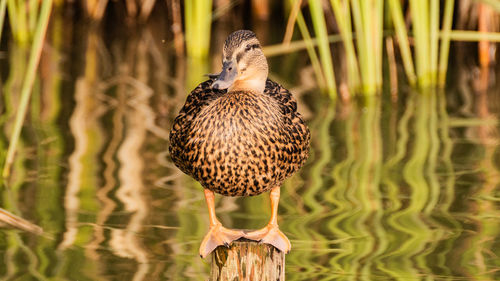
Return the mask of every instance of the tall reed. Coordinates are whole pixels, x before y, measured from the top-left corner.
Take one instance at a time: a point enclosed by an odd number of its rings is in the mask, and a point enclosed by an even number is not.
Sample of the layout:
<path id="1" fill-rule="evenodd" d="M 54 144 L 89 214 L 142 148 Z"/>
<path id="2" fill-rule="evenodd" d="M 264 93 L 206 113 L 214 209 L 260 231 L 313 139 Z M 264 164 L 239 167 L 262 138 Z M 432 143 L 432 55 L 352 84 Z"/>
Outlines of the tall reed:
<path id="1" fill-rule="evenodd" d="M 187 54 L 188 56 L 198 58 L 203 57 L 207 57 L 209 52 L 212 16 L 212 0 L 187 0 L 184 2 L 185 28 L 185 33 Z"/>
<path id="2" fill-rule="evenodd" d="M 427 1 L 409 0 L 411 12 L 413 32 L 415 39 L 415 44 L 416 70 L 419 84 L 425 86 L 429 85 L 431 82 L 430 76 L 431 64 L 430 66 L 429 25 L 429 10 Z"/>
<path id="3" fill-rule="evenodd" d="M 2 38 L 3 24 L 4 26 L 5 16 L 6 12 L 7 0 L 0 0 L 0 39 Z"/>
<path id="4" fill-rule="evenodd" d="M 21 91 L 21 99 L 16 117 L 13 131 L 10 140 L 5 163 L 3 169 L 2 176 L 6 178 L 10 175 L 10 168 L 13 162 L 22 127 L 27 110 L 29 101 L 31 94 L 36 72 L 38 66 L 45 37 L 49 20 L 50 13 L 52 8 L 52 0 L 45 0 L 42 4 L 39 18 L 38 19 L 37 27 L 34 36 L 26 74 Z"/>
<path id="5" fill-rule="evenodd" d="M 16 38 L 17 42 L 22 45 L 28 44 L 30 37 L 28 17 L 35 17 L 36 19 L 36 15 L 29 15 L 26 11 L 26 2 L 22 0 L 7 0 L 7 6 L 9 17 L 10 25 L 14 38 Z"/>
<path id="6" fill-rule="evenodd" d="M 324 74 L 322 70 L 322 67 L 315 50 L 314 46 L 315 42 L 313 42 L 307 27 L 306 22 L 300 10 L 297 13 L 296 21 L 303 38 L 304 38 L 304 42 L 314 71 L 319 84 L 322 88 L 326 86 L 326 82 Z M 290 43 L 286 43 L 288 48 L 290 48 Z M 295 0 L 297 3 L 301 0 Z M 285 38 L 286 41 L 286 35 Z"/>
<path id="7" fill-rule="evenodd" d="M 352 3 L 353 20 L 356 33 L 356 41 L 359 58 L 359 62 L 362 80 L 362 92 L 366 94 L 374 94 L 382 85 L 382 42 L 383 0 L 371 1 L 359 1 L 354 0 Z"/>
<path id="8" fill-rule="evenodd" d="M 312 17 L 313 25 L 318 41 L 318 45 L 320 57 L 323 73 L 325 77 L 326 89 L 329 95 L 332 99 L 336 99 L 337 94 L 336 87 L 335 77 L 330 49 L 328 39 L 327 40 L 328 35 L 324 16 L 323 11 L 320 0 L 309 0 L 309 6 Z"/>
<path id="9" fill-rule="evenodd" d="M 399 0 L 389 0 L 388 3 L 390 11 L 390 15 L 393 22 L 401 53 L 402 60 L 409 84 L 415 87 L 417 78 L 414 69 L 414 65 L 406 28 L 403 16 L 403 13 L 400 2 Z"/>
<path id="10" fill-rule="evenodd" d="M 450 40 L 471 40 L 475 41 L 486 40 L 496 41 L 500 37 L 500 33 L 491 32 L 461 31 L 452 30 L 455 0 L 444 0 L 444 8 L 442 12 L 440 0 L 423 1 L 419 0 L 407 0 L 408 8 L 411 15 L 411 39 L 403 16 L 405 12 L 399 0 L 387 0 L 387 12 L 384 11 L 384 1 L 368 1 L 352 0 L 348 1 L 330 0 L 331 7 L 344 44 L 350 92 L 361 92 L 365 94 L 374 94 L 382 87 L 382 59 L 383 25 L 384 19 L 390 19 L 394 26 L 395 33 L 407 79 L 410 85 L 426 88 L 430 86 L 444 86 L 446 78 Z M 309 5 L 313 24 L 319 44 L 322 68 L 327 71 L 330 67 L 330 63 L 326 55 L 327 51 L 323 48 L 325 35 L 323 26 L 324 16 L 317 1 L 310 1 Z M 482 2 L 498 9 L 498 5 L 495 1 L 486 0 Z M 413 55 L 410 46 L 410 39 L 413 45 Z M 357 47 L 354 51 L 353 41 Z"/>
<path id="11" fill-rule="evenodd" d="M 452 26 L 453 15 L 453 11 L 455 0 L 446 0 L 444 10 L 443 22 L 442 27 L 440 51 L 439 57 L 438 70 L 438 84 L 444 87 L 446 80 L 446 74 L 447 70 L 448 60 L 450 41 L 450 34 Z"/>
<path id="12" fill-rule="evenodd" d="M 358 63 L 358 59 L 355 50 L 353 42 L 353 35 L 351 31 L 351 25 L 352 27 L 350 12 L 350 8 L 349 1 L 344 1 L 343 6 L 340 0 L 330 0 L 333 10 L 336 19 L 339 26 L 341 36 L 344 44 L 346 55 L 347 64 L 348 80 L 349 87 L 352 89 L 358 89 L 361 83 L 360 78 Z"/>

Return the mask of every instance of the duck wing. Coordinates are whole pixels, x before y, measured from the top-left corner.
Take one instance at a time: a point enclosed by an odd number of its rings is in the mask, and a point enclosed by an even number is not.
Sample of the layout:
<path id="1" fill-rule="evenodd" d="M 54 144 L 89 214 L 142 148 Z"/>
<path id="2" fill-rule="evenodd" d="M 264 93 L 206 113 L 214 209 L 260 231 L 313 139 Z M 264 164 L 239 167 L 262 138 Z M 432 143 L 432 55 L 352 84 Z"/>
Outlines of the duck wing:
<path id="1" fill-rule="evenodd" d="M 227 90 L 220 90 L 212 89 L 211 85 L 215 79 L 210 79 L 201 83 L 187 96 L 185 104 L 181 109 L 178 116 L 175 118 L 173 126 L 170 133 L 170 140 L 169 151 L 174 164 L 181 169 L 184 173 L 189 174 L 192 169 L 191 165 L 194 162 L 189 159 L 190 155 L 185 149 L 190 139 L 190 131 L 189 129 L 194 118 L 199 114 L 202 109 L 210 104 L 214 100 L 225 94 Z"/>
<path id="2" fill-rule="evenodd" d="M 309 155 L 310 132 L 301 115 L 297 110 L 297 102 L 291 93 L 285 88 L 279 84 L 269 79 L 266 82 L 265 94 L 270 96 L 278 102 L 283 118 L 283 124 L 281 132 L 282 138 L 280 157 L 281 161 L 281 168 L 284 173 L 282 176 L 286 179 L 303 166 Z"/>

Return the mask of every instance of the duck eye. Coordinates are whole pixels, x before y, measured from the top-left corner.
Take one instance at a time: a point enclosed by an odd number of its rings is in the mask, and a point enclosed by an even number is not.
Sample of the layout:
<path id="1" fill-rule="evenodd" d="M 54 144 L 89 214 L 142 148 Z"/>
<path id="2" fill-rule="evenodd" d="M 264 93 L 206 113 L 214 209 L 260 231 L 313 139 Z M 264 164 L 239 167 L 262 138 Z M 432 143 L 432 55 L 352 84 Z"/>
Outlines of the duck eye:
<path id="1" fill-rule="evenodd" d="M 229 67 L 228 70 L 231 71 L 232 69 L 232 67 Z"/>

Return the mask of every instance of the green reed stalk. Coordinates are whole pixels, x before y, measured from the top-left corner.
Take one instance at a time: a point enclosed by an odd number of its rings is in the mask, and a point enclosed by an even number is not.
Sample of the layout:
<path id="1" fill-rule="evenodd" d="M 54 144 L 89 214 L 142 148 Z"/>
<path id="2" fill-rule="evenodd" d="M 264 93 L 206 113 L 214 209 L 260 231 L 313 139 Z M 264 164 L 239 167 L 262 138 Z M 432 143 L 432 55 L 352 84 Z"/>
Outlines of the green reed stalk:
<path id="1" fill-rule="evenodd" d="M 37 0 L 29 0 L 28 6 L 29 10 L 29 16 L 28 20 L 29 24 L 29 29 L 30 33 L 35 31 L 36 25 L 36 24 L 39 6 L 39 1 Z"/>
<path id="2" fill-rule="evenodd" d="M 0 0 L 0 39 L 2 38 L 2 34 L 3 26 L 5 20 L 6 8 L 7 0 Z"/>
<path id="3" fill-rule="evenodd" d="M 449 50 L 450 42 L 450 33 L 452 26 L 453 15 L 453 11 L 455 0 L 446 0 L 444 8 L 443 22 L 442 26 L 441 37 L 441 41 L 439 58 L 438 71 L 438 83 L 440 86 L 444 86 L 446 81 L 446 75 L 448 63 Z"/>
<path id="4" fill-rule="evenodd" d="M 328 39 L 326 24 L 320 0 L 309 0 L 309 6 L 312 18 L 313 25 L 318 41 L 318 45 L 321 62 L 326 81 L 326 89 L 331 99 L 335 100 L 337 96 L 336 85 L 333 65 L 332 60 Z"/>
<path id="5" fill-rule="evenodd" d="M 326 85 L 325 77 L 322 70 L 320 61 L 319 60 L 314 47 L 314 42 L 309 33 L 306 23 L 300 10 L 298 11 L 297 18 L 297 24 L 304 40 L 305 45 L 314 71 L 320 87 L 324 88 Z"/>
<path id="6" fill-rule="evenodd" d="M 472 31 L 458 30 L 454 30 L 449 33 L 450 40 L 461 41 L 474 41 L 487 40 L 493 42 L 500 42 L 500 32 L 484 32 Z M 444 33 L 442 33 L 441 36 L 444 36 Z"/>
<path id="7" fill-rule="evenodd" d="M 193 57 L 207 57 L 209 52 L 212 16 L 212 0 L 187 0 L 184 2 L 185 8 L 185 23 L 186 41 L 187 55 Z"/>
<path id="8" fill-rule="evenodd" d="M 350 8 L 349 1 L 345 1 L 343 6 L 340 2 L 340 0 L 330 0 L 332 7 L 340 32 L 344 46 L 346 54 L 347 63 L 348 79 L 349 88 L 355 90 L 359 89 L 360 85 L 360 81 L 358 63 L 354 46 L 353 41 L 353 36 L 351 27 Z"/>
<path id="9" fill-rule="evenodd" d="M 361 24 L 360 29 L 363 30 L 360 36 L 363 36 L 363 41 L 357 41 L 359 42 L 363 42 L 363 44 L 358 45 L 358 50 L 364 54 L 364 63 L 361 64 L 364 69 L 364 81 L 363 92 L 376 92 L 375 83 L 375 60 L 374 60 L 377 55 L 372 53 L 374 49 L 373 40 L 373 34 L 370 26 L 374 21 L 372 12 L 370 10 L 370 1 L 353 0 L 353 3 L 358 3 L 357 6 L 359 7 L 360 19 Z"/>
<path id="10" fill-rule="evenodd" d="M 366 38 L 364 34 L 364 30 L 362 27 L 362 17 L 360 8 L 358 0 L 353 0 L 351 6 L 353 16 L 353 20 L 354 28 L 356 32 L 356 42 L 358 53 L 358 62 L 360 66 L 360 72 L 362 81 L 362 84 L 366 84 L 367 79 L 366 64 L 367 59 L 366 52 L 360 49 L 360 46 L 366 46 L 367 42 L 366 43 Z"/>
<path id="11" fill-rule="evenodd" d="M 430 38 L 429 42 L 430 48 L 429 53 L 430 51 L 430 65 L 429 63 L 430 79 L 432 84 L 435 85 L 437 81 L 438 63 L 438 52 L 439 40 L 438 36 L 439 30 L 439 0 L 430 0 L 430 16 L 429 29 L 430 27 L 429 34 Z"/>
<path id="12" fill-rule="evenodd" d="M 402 59 L 406 75 L 410 85 L 416 85 L 417 78 L 416 78 L 412 55 L 410 47 L 402 10 L 401 5 L 399 0 L 389 0 L 388 3 L 394 26 Z"/>
<path id="13" fill-rule="evenodd" d="M 42 5 L 36 31 L 34 37 L 26 74 L 21 91 L 21 98 L 18 111 L 15 118 L 14 130 L 10 139 L 5 164 L 3 168 L 2 176 L 6 178 L 10 175 L 10 168 L 13 162 L 23 123 L 26 114 L 29 101 L 34 81 L 37 68 L 40 58 L 44 40 L 50 16 L 52 5 L 52 0 L 45 0 Z"/>
<path id="14" fill-rule="evenodd" d="M 298 13 L 299 13 L 302 2 L 301 0 L 291 0 L 289 2 L 292 7 L 289 14 L 287 24 L 283 41 L 284 44 L 288 44 L 291 42 Z"/>
<path id="15" fill-rule="evenodd" d="M 280 43 L 272 45 L 267 45 L 262 48 L 264 53 L 266 57 L 270 57 L 284 54 L 297 52 L 309 48 L 307 47 L 312 47 L 312 50 L 314 50 L 314 47 L 319 44 L 316 38 L 311 38 L 307 28 L 303 34 L 307 34 L 308 40 L 295 40 L 288 43 Z M 338 34 L 328 35 L 328 42 L 331 43 L 338 43 L 338 42 L 342 43 L 342 36 Z M 303 21 L 305 29 L 307 27 L 304 20 Z M 307 35 L 301 35 L 304 37 Z"/>
<path id="16" fill-rule="evenodd" d="M 16 13 L 17 8 L 17 4 L 15 0 L 7 0 L 7 7 L 9 15 L 9 19 L 11 31 L 14 37 L 17 39 L 19 26 L 18 26 L 16 21 L 17 17 L 17 11 Z"/>
<path id="17" fill-rule="evenodd" d="M 381 89 L 383 82 L 383 52 L 384 54 L 383 46 L 384 36 L 383 32 L 384 28 L 384 0 L 380 0 L 375 2 L 375 30 L 374 37 L 376 50 L 375 61 L 375 68 L 376 66 L 375 73 L 376 77 L 377 89 Z"/>
<path id="18" fill-rule="evenodd" d="M 12 28 L 12 32 L 17 41 L 22 45 L 27 44 L 30 38 L 29 33 L 28 26 L 27 17 L 26 13 L 24 9 L 25 1 L 23 0 L 7 0 L 7 6 L 9 15 L 10 23 L 10 27 Z"/>
<path id="19" fill-rule="evenodd" d="M 429 10 L 427 1 L 415 0 L 409 0 L 412 18 L 412 23 L 415 42 L 415 47 L 416 67 L 419 85 L 424 87 L 429 86 L 431 81 L 429 75 L 430 60 L 429 49 Z"/>
<path id="20" fill-rule="evenodd" d="M 362 92 L 365 94 L 375 94 L 382 84 L 382 41 L 383 5 L 383 1 L 369 1 L 351 0 L 354 26 L 356 31 L 356 40 L 358 52 L 360 69 L 362 81 Z"/>

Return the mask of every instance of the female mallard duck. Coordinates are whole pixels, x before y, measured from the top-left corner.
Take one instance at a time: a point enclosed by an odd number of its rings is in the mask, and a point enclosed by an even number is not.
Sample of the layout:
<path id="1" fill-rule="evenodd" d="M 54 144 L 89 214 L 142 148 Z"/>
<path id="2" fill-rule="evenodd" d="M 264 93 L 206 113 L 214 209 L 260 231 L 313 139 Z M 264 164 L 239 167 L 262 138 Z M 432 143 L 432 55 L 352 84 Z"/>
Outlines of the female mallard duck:
<path id="1" fill-rule="evenodd" d="M 205 257 L 219 245 L 227 245 L 233 241 L 242 237 L 270 244 L 287 253 L 291 247 L 289 240 L 278 228 L 277 213 L 281 184 L 302 166 L 307 159 L 310 134 L 308 129 L 297 110 L 296 102 L 289 91 L 278 84 L 268 79 L 268 65 L 258 40 L 252 31 L 240 30 L 229 35 L 225 42 L 223 50 L 223 68 L 220 74 L 198 85 L 187 98 L 186 102 L 175 120 L 170 136 L 170 153 L 174 163 L 185 173 L 193 177 L 203 185 L 209 212 L 210 228 L 200 247 L 200 256 Z M 214 205 L 214 192 L 228 196 L 253 196 L 270 190 L 272 215 L 268 225 L 262 229 L 247 233 L 240 230 L 232 230 L 223 227 L 216 217 Z"/>

